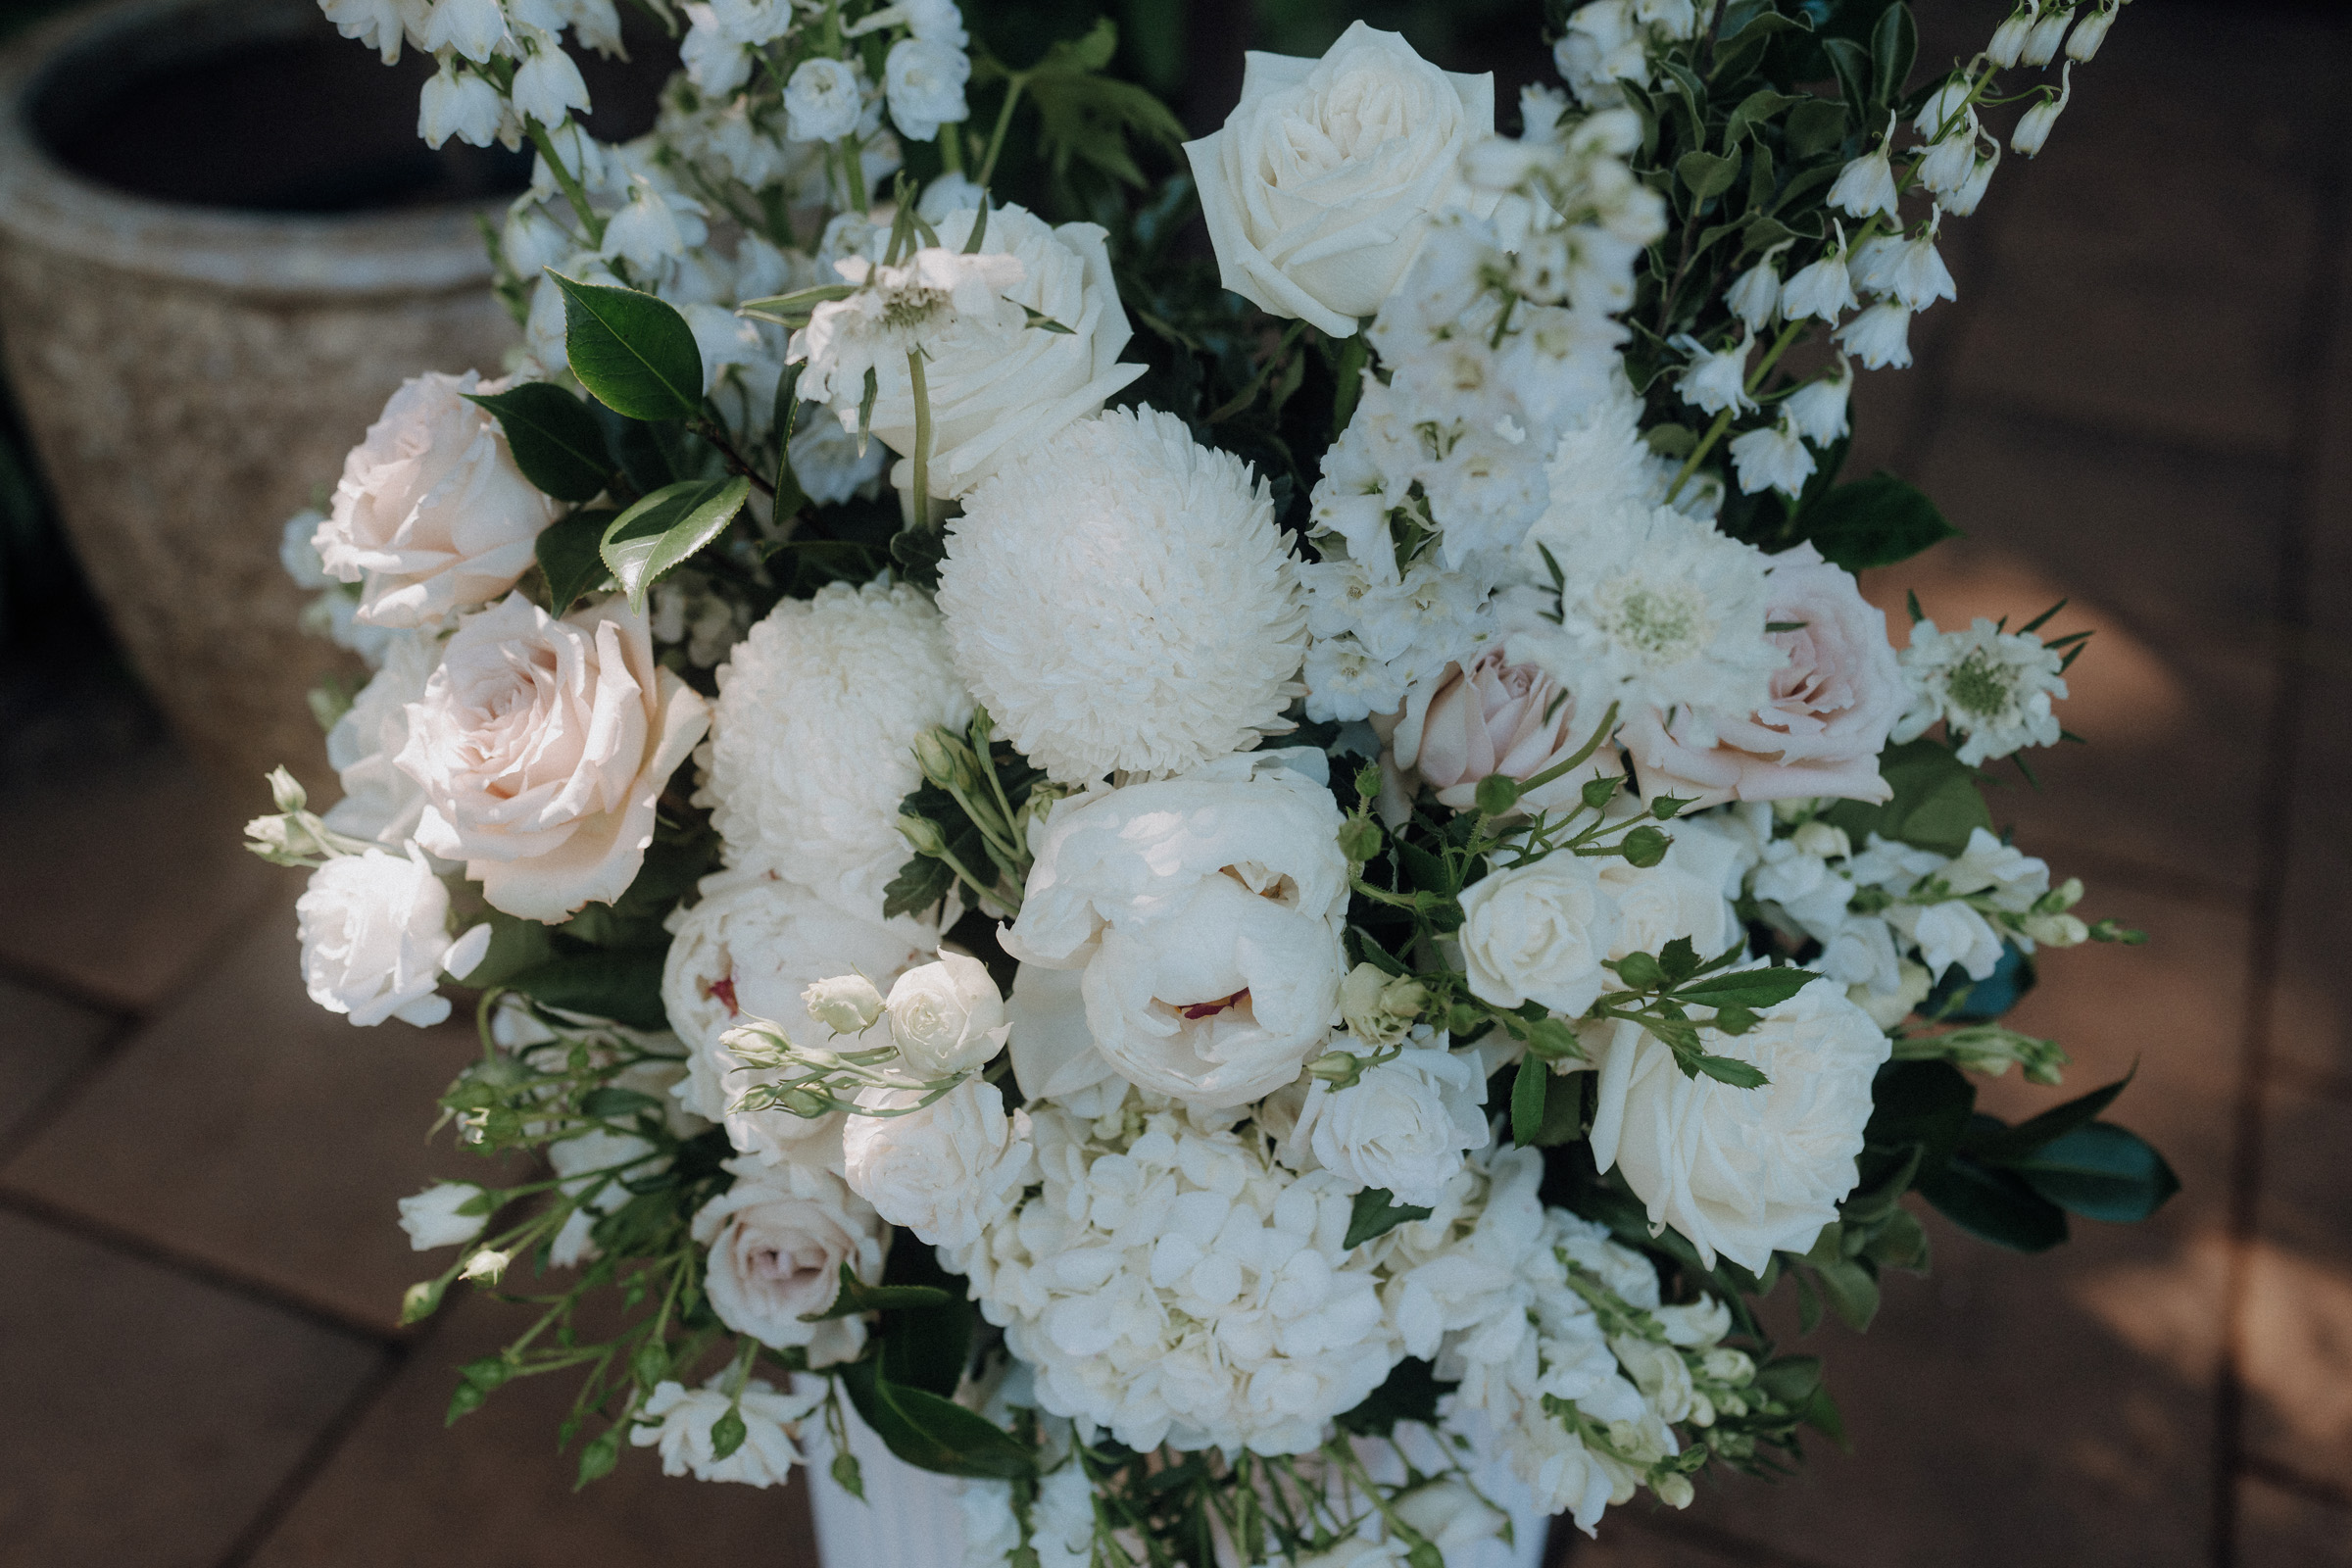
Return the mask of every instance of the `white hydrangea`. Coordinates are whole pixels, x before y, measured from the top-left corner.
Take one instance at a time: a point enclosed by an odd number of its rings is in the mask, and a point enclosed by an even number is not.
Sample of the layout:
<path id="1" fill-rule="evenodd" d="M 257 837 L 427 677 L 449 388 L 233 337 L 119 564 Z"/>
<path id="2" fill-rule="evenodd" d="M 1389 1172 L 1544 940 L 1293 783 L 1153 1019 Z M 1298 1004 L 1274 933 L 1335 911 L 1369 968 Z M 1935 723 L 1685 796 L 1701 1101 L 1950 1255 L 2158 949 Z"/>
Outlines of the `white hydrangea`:
<path id="1" fill-rule="evenodd" d="M 731 867 L 775 873 L 818 893 L 862 919 L 880 919 L 885 887 L 908 857 L 896 825 L 900 803 L 922 782 L 911 749 L 918 734 L 935 725 L 962 728 L 970 718 L 970 702 L 952 669 L 944 628 L 930 601 L 909 585 L 874 583 L 858 589 L 836 582 L 807 601 L 786 599 L 749 633 L 718 672 L 719 688 L 697 804 L 710 806 Z"/>
<path id="2" fill-rule="evenodd" d="M 1057 781 L 1080 784 L 1114 771 L 1175 773 L 1246 748 L 1281 726 L 1303 654 L 1306 617 L 1288 539 L 1275 523 L 1269 492 L 1240 459 L 1197 444 L 1180 418 L 1146 407 L 1082 420 L 974 490 L 948 543 L 938 597 L 957 671 L 1020 750 Z"/>
<path id="3" fill-rule="evenodd" d="M 731 1373 L 723 1370 L 701 1388 L 690 1390 L 674 1380 L 662 1380 L 650 1395 L 629 1436 L 633 1446 L 658 1446 L 665 1475 L 709 1482 L 732 1482 L 763 1488 L 784 1483 L 802 1456 L 793 1438 L 801 1421 L 814 1411 L 822 1398 L 822 1389 L 785 1395 L 762 1379 L 747 1379 L 739 1396 L 731 1398 L 724 1386 Z M 732 1407 L 746 1429 L 741 1446 L 725 1459 L 716 1458 L 712 1428 Z"/>
<path id="4" fill-rule="evenodd" d="M 2051 705 L 2068 695 L 2063 657 L 2031 632 L 2006 633 L 1993 621 L 1980 615 L 1966 631 L 1944 632 L 1929 619 L 1918 620 L 1899 659 L 1914 701 L 1897 722 L 1892 737 L 1896 742 L 1912 741 L 1940 719 L 1963 740 L 1957 755 L 1972 767 L 2029 747 L 2057 745 L 2063 731 Z"/>
<path id="5" fill-rule="evenodd" d="M 1400 1354 L 1396 1335 L 1385 1319 L 1370 1249 L 1343 1248 L 1351 1206 L 1345 1181 L 1325 1171 L 1294 1176 L 1275 1162 L 1263 1137 L 1233 1129 L 1230 1116 L 1193 1114 L 1155 1096 L 1130 1095 L 1096 1119 L 1048 1101 L 1030 1105 L 1042 1185 L 1010 1217 L 992 1226 L 965 1259 L 974 1294 L 988 1319 L 1005 1328 L 1008 1348 L 1033 1369 L 1043 1408 L 1108 1429 L 1129 1446 L 1219 1447 L 1268 1453 L 1304 1453 L 1320 1446 L 1328 1420 L 1359 1402 L 1384 1381 Z"/>

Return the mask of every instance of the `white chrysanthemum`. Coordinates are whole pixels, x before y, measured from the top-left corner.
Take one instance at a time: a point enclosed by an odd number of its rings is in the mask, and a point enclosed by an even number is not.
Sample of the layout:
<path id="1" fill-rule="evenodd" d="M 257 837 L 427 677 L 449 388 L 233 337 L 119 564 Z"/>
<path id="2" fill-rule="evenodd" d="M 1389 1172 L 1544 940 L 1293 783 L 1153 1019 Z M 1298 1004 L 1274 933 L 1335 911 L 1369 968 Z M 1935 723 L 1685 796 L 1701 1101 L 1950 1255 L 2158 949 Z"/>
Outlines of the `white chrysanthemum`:
<path id="1" fill-rule="evenodd" d="M 992 1224 L 965 1259 L 975 1295 L 989 1320 L 1004 1327 L 1011 1352 L 1034 1371 L 1038 1399 L 1046 1410 L 1102 1425 L 1138 1450 L 1161 1445 L 1292 1454 L 1316 1448 L 1331 1418 L 1358 1403 L 1385 1380 L 1401 1351 L 1382 1309 L 1370 1248 L 1345 1249 L 1348 1185 L 1326 1171 L 1297 1177 L 1273 1162 L 1262 1138 L 1231 1131 L 1224 1117 L 1196 1117 L 1154 1097 L 1131 1096 L 1097 1121 L 1049 1101 L 1030 1104 L 1042 1185 L 1010 1217 Z"/>
<path id="2" fill-rule="evenodd" d="M 1239 458 L 1200 446 L 1174 416 L 1142 408 L 1082 420 L 974 491 L 949 541 L 938 596 L 956 668 L 1018 748 L 1059 782 L 1084 782 L 1115 770 L 1174 773 L 1247 748 L 1280 723 L 1303 657 L 1306 615 L 1289 544 L 1274 520 L 1268 490 Z"/>
<path id="3" fill-rule="evenodd" d="M 711 807 L 730 866 L 770 871 L 821 894 L 861 918 L 880 919 L 884 887 L 908 857 L 896 825 L 899 804 L 922 782 L 911 749 L 918 734 L 937 724 L 960 728 L 969 721 L 970 701 L 954 675 L 938 612 L 916 589 L 877 583 L 858 588 L 832 583 L 808 601 L 787 599 L 750 632 L 718 672 L 719 692 L 698 803 Z"/>
<path id="4" fill-rule="evenodd" d="M 1973 767 L 2030 746 L 2054 746 L 2063 733 L 2051 703 L 2068 695 L 2063 658 L 2032 633 L 2003 633 L 1992 620 L 1979 616 L 1967 631 L 1943 632 L 1925 618 L 1913 625 L 1909 647 L 1898 656 L 1913 692 L 1913 703 L 1896 724 L 1892 736 L 1897 743 L 1915 739 L 1939 719 L 1964 738 L 1958 757 Z"/>
<path id="5" fill-rule="evenodd" d="M 1662 507 L 1624 514 L 1584 533 L 1578 549 L 1552 558 L 1560 572 L 1555 608 L 1549 587 L 1519 592 L 1508 615 L 1510 661 L 1538 664 L 1574 692 L 1580 709 L 1597 713 L 1614 701 L 1624 713 L 1647 710 L 1675 715 L 1696 746 L 1712 746 L 1717 719 L 1753 713 L 1770 696 L 1770 676 L 1787 655 L 1766 639 L 1767 561 L 1758 550 L 1718 533 L 1709 523 Z"/>

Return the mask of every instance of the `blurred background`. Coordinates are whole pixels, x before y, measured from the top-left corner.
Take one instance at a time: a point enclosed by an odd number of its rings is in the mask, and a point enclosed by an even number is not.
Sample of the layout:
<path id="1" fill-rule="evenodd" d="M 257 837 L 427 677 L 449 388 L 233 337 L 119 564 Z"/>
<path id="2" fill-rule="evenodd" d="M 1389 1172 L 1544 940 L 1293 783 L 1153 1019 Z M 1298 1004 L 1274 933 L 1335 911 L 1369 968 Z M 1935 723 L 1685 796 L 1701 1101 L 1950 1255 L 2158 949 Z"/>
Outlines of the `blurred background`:
<path id="1" fill-rule="evenodd" d="M 466 1159 L 421 1137 L 432 1099 L 473 1049 L 467 1028 L 353 1030 L 303 998 L 289 909 L 300 881 L 238 848 L 270 760 L 324 772 L 301 693 L 339 670 L 274 562 L 279 523 L 318 495 L 402 375 L 494 364 L 505 343 L 471 214 L 522 182 L 520 160 L 415 141 L 416 60 L 390 72 L 294 0 L 0 4 L 0 1564 L 7 1568 L 751 1563 L 814 1568 L 802 1495 L 663 1479 L 644 1453 L 579 1496 L 551 1440 L 566 1391 L 517 1385 L 445 1433 L 452 1371 L 512 1332 L 506 1311 L 471 1298 L 416 1333 L 391 1327 L 401 1289 L 423 1270 L 394 1224 L 393 1201 Z M 1866 585 L 1888 607 L 1910 589 L 1941 624 L 2070 604 L 2055 630 L 2096 627 L 2065 716 L 2092 745 L 2045 754 L 2043 791 L 2006 790 L 1994 814 L 2151 944 L 2055 954 L 2012 1022 L 2070 1048 L 2078 1087 L 2138 1071 L 2117 1114 L 2164 1148 L 2186 1190 L 2145 1227 L 2079 1226 L 2067 1249 L 2028 1259 L 1970 1241 L 1933 1217 L 1935 1273 L 1892 1277 L 1870 1332 L 1816 1331 L 1855 1451 L 1814 1442 L 1803 1473 L 1775 1483 L 1711 1474 L 1692 1510 L 1613 1509 L 1596 1543 L 1555 1538 L 1552 1560 L 1582 1568 L 2231 1568 L 2352 1565 L 2352 1017 L 2341 992 L 2352 901 L 2352 664 L 2336 632 L 2352 583 L 2352 289 L 2341 122 L 2352 100 L 2352 21 L 2338 6 L 2134 0 L 2090 67 L 2041 159 L 2005 162 L 1980 214 L 1942 231 L 1961 295 L 1915 324 L 1916 368 L 1862 377 L 1852 473 L 1884 466 L 1925 486 L 1968 536 Z M 1122 27 L 1120 67 L 1207 129 L 1238 95 L 1243 47 L 1316 53 L 1355 15 L 1402 30 L 1433 60 L 1517 83 L 1549 74 L 1529 0 L 993 0 L 966 8 L 981 38 L 1016 64 L 1107 11 Z M 657 34 L 631 35 L 633 65 L 588 64 L 600 136 L 642 130 L 667 65 Z M 1980 48 L 2006 5 L 1918 0 L 1925 63 Z M 1987 1088 L 1988 1108 L 2012 1117 L 2038 1098 L 2011 1080 Z"/>

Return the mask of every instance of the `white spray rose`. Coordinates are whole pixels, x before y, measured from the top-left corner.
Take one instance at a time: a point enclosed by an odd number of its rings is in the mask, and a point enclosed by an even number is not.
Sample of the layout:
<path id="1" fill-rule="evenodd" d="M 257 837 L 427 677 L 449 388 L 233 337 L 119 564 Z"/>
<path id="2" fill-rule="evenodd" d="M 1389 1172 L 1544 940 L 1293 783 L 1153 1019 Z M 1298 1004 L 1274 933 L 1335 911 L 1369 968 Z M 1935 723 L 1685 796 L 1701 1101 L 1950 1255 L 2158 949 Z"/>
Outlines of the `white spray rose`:
<path id="1" fill-rule="evenodd" d="M 906 971 L 892 987 L 886 1004 L 892 1037 L 908 1070 L 920 1079 L 937 1079 L 983 1065 L 1003 1049 L 1009 1031 L 1003 998 L 983 963 L 965 954 L 942 953 L 936 961 Z"/>
<path id="2" fill-rule="evenodd" d="M 1057 802 L 1033 838 L 1038 852 L 1019 915 L 1000 941 L 1025 964 L 1083 972 L 1084 1014 L 1098 1050 L 1125 1076 L 1141 1086 L 1210 1107 L 1244 1104 L 1290 1081 L 1326 1037 L 1346 964 L 1340 942 L 1348 897 L 1347 862 L 1336 842 L 1342 816 L 1327 788 L 1283 764 L 1288 753 L 1232 756 L 1174 779 L 1089 791 Z"/>
<path id="3" fill-rule="evenodd" d="M 1712 958 L 1730 947 L 1742 931 L 1735 909 L 1715 882 L 1670 861 L 1646 868 L 1616 859 L 1600 861 L 1599 880 L 1617 908 L 1618 924 L 1607 957 L 1621 959 L 1634 951 L 1656 955 L 1677 938 L 1688 939 L 1700 958 Z"/>
<path id="4" fill-rule="evenodd" d="M 345 796 L 322 815 L 329 828 L 352 837 L 398 845 L 414 835 L 425 805 L 422 788 L 396 764 L 408 737 L 408 706 L 420 700 L 439 656 L 439 640 L 423 633 L 387 632 L 381 666 L 328 732 L 324 743 L 329 762 L 337 771 Z"/>
<path id="5" fill-rule="evenodd" d="M 1469 987 L 1476 997 L 1498 1006 L 1516 1007 L 1532 1000 L 1565 1015 L 1580 1015 L 1606 988 L 1611 977 L 1599 966 L 1616 946 L 1619 920 L 1615 903 L 1592 859 L 1557 852 L 1533 864 L 1494 871 L 1461 894 L 1464 922 L 1457 935 Z"/>
<path id="6" fill-rule="evenodd" d="M 895 1116 L 850 1114 L 842 1133 L 845 1172 L 848 1185 L 893 1224 L 908 1228 L 926 1243 L 950 1250 L 967 1248 L 1008 1211 L 1035 1171 L 1027 1113 L 1017 1110 L 1006 1116 L 1001 1091 L 993 1084 L 968 1079 L 929 1104 Z M 921 1094 L 910 1090 L 866 1089 L 858 1103 L 868 1110 L 892 1110 L 919 1104 Z"/>
<path id="7" fill-rule="evenodd" d="M 615 901 L 635 877 L 654 833 L 659 797 L 708 727 L 707 705 L 677 675 L 655 664 L 647 623 L 616 600 L 557 620 L 518 594 L 464 622 L 450 640 L 421 700 L 409 709 L 409 736 L 397 761 L 422 786 L 428 803 L 416 839 L 435 855 L 463 861 L 492 906 L 526 919 L 559 922 L 587 903 Z"/>
<path id="8" fill-rule="evenodd" d="M 1491 1136 L 1485 1110 L 1485 1077 L 1476 1056 L 1449 1054 L 1433 1032 L 1423 1027 L 1396 1058 L 1365 1070 L 1353 1086 L 1339 1090 L 1320 1080 L 1310 1086 L 1288 1144 L 1310 1151 L 1317 1163 L 1357 1187 L 1387 1189 L 1399 1203 L 1433 1207 L 1469 1152 L 1485 1147 Z"/>
<path id="9" fill-rule="evenodd" d="M 797 1163 L 764 1166 L 753 1158 L 729 1160 L 737 1184 L 695 1214 L 691 1236 L 710 1250 L 707 1288 L 712 1308 L 726 1326 L 774 1348 L 806 1348 L 811 1368 L 856 1358 L 865 1342 L 865 1322 L 859 1315 L 808 1323 L 804 1318 L 829 1310 L 839 1295 L 842 1264 L 866 1283 L 879 1282 L 886 1250 L 880 1222 L 873 1208 L 828 1170 Z"/>
<path id="10" fill-rule="evenodd" d="M 450 1016 L 451 1004 L 436 991 L 444 969 L 462 975 L 479 964 L 489 943 L 489 926 L 476 926 L 454 944 L 448 931 L 450 895 L 420 852 L 412 844 L 404 856 L 372 848 L 361 855 L 334 857 L 316 869 L 296 906 L 304 980 L 311 999 L 327 1011 L 348 1014 L 354 1025 L 372 1026 L 392 1017 L 420 1027 L 438 1023 Z"/>
<path id="11" fill-rule="evenodd" d="M 660 1382 L 649 1396 L 629 1437 L 633 1446 L 658 1446 L 665 1476 L 692 1476 L 705 1482 L 733 1482 L 761 1488 L 784 1483 L 801 1455 L 793 1440 L 793 1428 L 821 1402 L 820 1393 L 783 1394 L 761 1379 L 747 1379 L 739 1398 L 731 1400 L 723 1386 L 729 1374 L 723 1370 L 702 1389 L 690 1390 L 672 1379 Z M 742 1445 L 724 1460 L 716 1457 L 712 1429 L 732 1406 L 746 1429 Z"/>
<path id="12" fill-rule="evenodd" d="M 1682 1073 L 1668 1048 L 1635 1024 L 1621 1023 L 1598 1037 L 1597 1111 L 1591 1139 L 1597 1168 L 1618 1167 L 1654 1223 L 1670 1225 L 1691 1242 L 1709 1267 L 1719 1253 L 1752 1271 L 1762 1271 L 1776 1249 L 1804 1253 L 1854 1184 L 1876 1068 L 1887 1059 L 1891 1044 L 1876 1023 L 1833 983 L 1817 981 L 1760 1013 L 1760 1023 L 1740 1037 L 1706 1032 L 1705 1049 L 1761 1068 L 1770 1082 L 1752 1090 Z"/>
<path id="13" fill-rule="evenodd" d="M 535 537 L 557 517 L 557 504 L 522 477 L 493 417 L 464 396 L 484 389 L 476 371 L 461 375 L 430 373 L 405 382 L 346 461 L 329 514 L 313 538 L 326 570 L 344 582 L 365 582 L 359 619 L 383 626 L 422 626 L 504 594 L 534 564 Z"/>
<path id="14" fill-rule="evenodd" d="M 472 1183 L 442 1182 L 420 1194 L 398 1200 L 399 1222 L 414 1250 L 420 1251 L 464 1244 L 478 1235 L 488 1220 L 487 1213 L 464 1213 L 459 1210 L 479 1199 L 486 1190 Z"/>
<path id="15" fill-rule="evenodd" d="M 962 47 L 910 37 L 893 46 L 885 63 L 885 86 L 891 118 L 902 134 L 913 141 L 931 140 L 938 135 L 943 124 L 962 122 L 968 115 L 964 88 L 970 74 L 970 57 Z"/>
<path id="16" fill-rule="evenodd" d="M 1299 318 L 1334 336 L 1353 335 L 1359 318 L 1377 313 L 1418 252 L 1436 215 L 1451 207 L 1492 212 L 1495 197 L 1474 192 L 1461 177 L 1462 160 L 1471 145 L 1494 133 L 1493 76 L 1446 74 L 1420 58 L 1400 35 L 1373 28 L 1358 21 L 1317 61 L 1250 51 L 1240 104 L 1219 130 L 1186 146 L 1225 286 L 1278 316 Z"/>

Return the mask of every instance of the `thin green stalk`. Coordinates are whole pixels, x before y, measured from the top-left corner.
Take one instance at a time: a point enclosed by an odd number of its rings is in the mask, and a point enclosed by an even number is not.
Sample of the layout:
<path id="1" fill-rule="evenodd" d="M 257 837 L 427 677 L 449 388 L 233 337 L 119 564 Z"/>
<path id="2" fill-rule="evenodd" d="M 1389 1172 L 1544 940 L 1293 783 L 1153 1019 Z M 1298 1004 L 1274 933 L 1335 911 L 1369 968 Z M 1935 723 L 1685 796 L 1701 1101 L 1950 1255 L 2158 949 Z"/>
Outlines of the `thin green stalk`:
<path id="1" fill-rule="evenodd" d="M 976 183 L 985 190 L 989 185 L 1007 133 L 1017 100 L 1025 84 L 1025 75 L 1015 74 L 1009 76 L 1005 98 L 1002 106 L 983 159 Z"/>
<path id="2" fill-rule="evenodd" d="M 862 171 L 860 140 L 854 131 L 836 144 L 842 160 L 844 182 L 850 210 L 861 215 L 868 211 L 869 199 Z"/>
<path id="3" fill-rule="evenodd" d="M 932 415 L 928 401 L 926 376 L 923 368 L 924 353 L 920 348 L 910 348 L 907 355 L 915 420 L 915 434 L 911 456 L 913 495 L 919 517 L 926 528 L 930 527 L 930 504 L 928 492 L 928 470 L 933 437 Z"/>
<path id="4" fill-rule="evenodd" d="M 534 120 L 526 120 L 525 124 L 526 135 L 556 177 L 568 202 L 586 229 L 589 249 L 601 248 L 606 222 L 593 209 L 576 175 L 567 169 L 558 154 L 547 128 Z"/>
<path id="5" fill-rule="evenodd" d="M 1664 499 L 1671 504 L 1729 426 L 1736 409 L 1735 404 L 1720 413 L 1678 471 Z M 1806 319 L 1788 321 L 1743 384 L 1743 389 L 1751 394 L 1804 330 Z"/>

